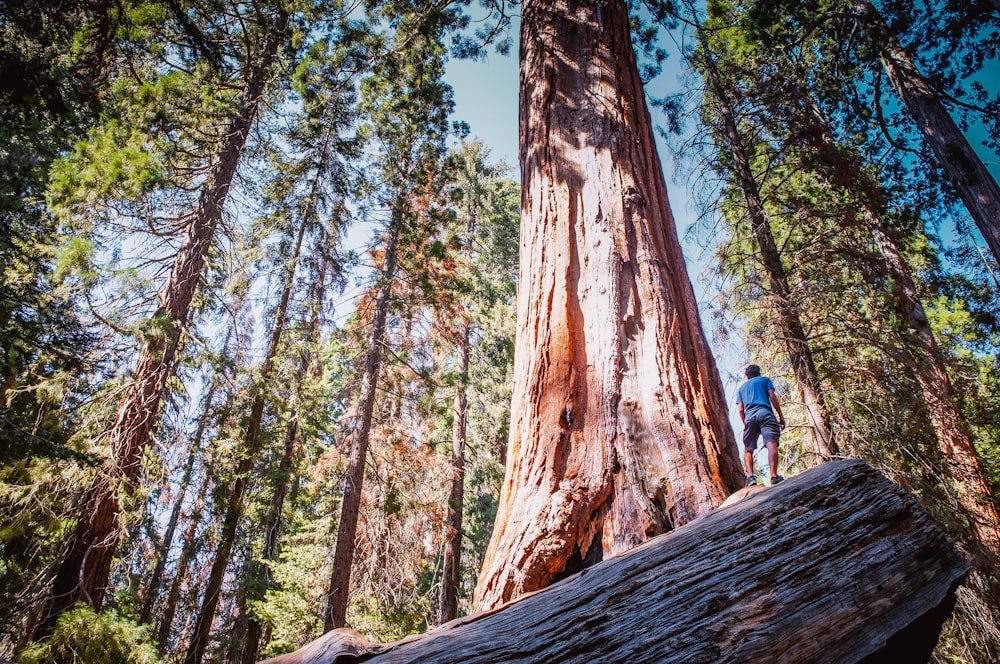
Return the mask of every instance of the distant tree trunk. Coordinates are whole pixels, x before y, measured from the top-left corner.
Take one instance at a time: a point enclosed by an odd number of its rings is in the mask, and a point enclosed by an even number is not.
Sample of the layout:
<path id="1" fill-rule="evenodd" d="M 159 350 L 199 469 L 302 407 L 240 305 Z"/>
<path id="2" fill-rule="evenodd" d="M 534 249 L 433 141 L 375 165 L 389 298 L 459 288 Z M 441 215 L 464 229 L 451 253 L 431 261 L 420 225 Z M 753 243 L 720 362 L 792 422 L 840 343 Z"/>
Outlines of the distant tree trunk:
<path id="1" fill-rule="evenodd" d="M 265 392 L 272 373 L 286 324 L 288 307 L 294 285 L 294 279 L 308 222 L 307 214 L 299 225 L 292 254 L 284 267 L 282 290 L 256 385 L 254 399 L 251 406 L 247 428 L 234 478 L 229 493 L 219 538 L 219 542 L 193 636 L 185 658 L 185 664 L 200 664 L 215 614 L 225 574 L 235 541 L 238 526 L 243 516 L 246 491 L 251 472 L 260 454 L 260 434 L 266 402 Z"/>
<path id="2" fill-rule="evenodd" d="M 833 436 L 829 413 L 822 393 L 821 382 L 815 364 L 807 335 L 792 294 L 787 275 L 771 229 L 758 182 L 753 172 L 728 92 L 723 83 L 714 56 L 700 24 L 695 27 L 703 50 L 705 74 L 716 103 L 716 109 L 724 127 L 722 138 L 728 151 L 749 213 L 751 226 L 768 279 L 770 295 L 775 305 L 778 326 L 807 411 L 809 415 L 816 452 L 824 457 L 830 457 L 839 451 Z"/>
<path id="3" fill-rule="evenodd" d="M 1000 262 L 1000 188 L 942 103 L 933 87 L 897 40 L 873 4 L 868 0 L 861 0 L 854 6 L 857 16 L 878 55 L 887 76 L 930 146 L 983 236 L 995 259 Z"/>
<path id="4" fill-rule="evenodd" d="M 197 532 L 201 521 L 201 513 L 210 482 L 210 478 L 207 473 L 202 482 L 191 513 L 188 518 L 188 525 L 182 537 L 183 544 L 168 592 L 165 600 L 156 635 L 156 641 L 160 655 L 165 653 L 182 588 L 188 576 L 188 569 L 198 550 Z"/>
<path id="5" fill-rule="evenodd" d="M 234 176 L 264 91 L 265 83 L 288 19 L 283 12 L 276 20 L 273 32 L 268 35 L 260 61 L 249 67 L 237 111 L 223 135 L 220 150 L 202 191 L 199 202 L 175 259 L 169 280 L 162 290 L 160 305 L 149 320 L 158 327 L 165 323 L 165 334 L 148 334 L 112 428 L 106 434 L 112 453 L 111 458 L 99 471 L 84 500 L 83 507 L 68 552 L 57 572 L 41 623 L 41 637 L 51 631 L 58 616 L 80 600 L 98 609 L 102 604 L 119 535 L 120 491 L 134 492 L 140 479 L 142 457 L 152 430 L 158 421 L 160 404 L 167 379 L 172 371 L 183 328 Z"/>
<path id="6" fill-rule="evenodd" d="M 454 402 L 453 441 L 451 467 L 451 478 L 448 506 L 447 528 L 448 532 L 444 557 L 444 567 L 441 594 L 439 623 L 445 623 L 456 618 L 458 614 L 458 590 L 460 582 L 464 495 L 467 394 L 469 363 L 470 323 L 463 322 L 457 345 L 459 356 L 459 374 Z"/>
<path id="7" fill-rule="evenodd" d="M 162 541 L 157 548 L 156 561 L 140 614 L 139 623 L 150 623 L 152 611 L 158 597 L 163 574 L 176 529 L 191 480 L 195 463 L 200 452 L 202 442 L 213 406 L 213 400 L 219 385 L 219 377 L 215 376 L 204 397 L 202 413 L 197 425 L 196 432 L 190 443 L 190 449 L 178 488 L 178 493 Z M 224 350 L 228 345 L 228 338 L 223 345 Z"/>
<path id="8" fill-rule="evenodd" d="M 247 588 L 248 599 L 263 600 L 272 583 L 270 564 L 277 560 L 281 520 L 281 516 L 288 490 L 298 436 L 299 425 L 297 410 L 293 410 L 284 438 L 284 448 L 275 480 L 273 492 L 263 526 L 265 539 L 260 564 L 253 571 L 253 576 L 257 590 L 252 592 Z M 255 664 L 258 655 L 264 630 L 263 626 L 250 611 L 247 617 L 248 624 L 245 635 L 241 660 L 242 664 Z"/>
<path id="9" fill-rule="evenodd" d="M 475 593 L 478 610 L 494 607 L 710 511 L 744 480 L 727 414 L 721 380 L 705 337 L 671 211 L 630 37 L 628 15 L 623 1 L 526 0 L 521 7 L 521 97 L 522 239 L 515 366 L 507 465 L 497 518 Z"/>
<path id="10" fill-rule="evenodd" d="M 967 423 L 958 408 L 943 355 L 938 345 L 912 276 L 912 270 L 895 241 L 887 231 L 881 216 L 874 208 L 885 200 L 880 186 L 866 175 L 866 170 L 857 158 L 845 156 L 839 149 L 829 123 L 817 106 L 811 105 L 810 119 L 817 131 L 812 133 L 822 143 L 816 147 L 823 152 L 823 159 L 842 172 L 836 179 L 856 182 L 855 191 L 869 193 L 861 202 L 861 219 L 882 254 L 892 286 L 891 294 L 903 333 L 911 345 L 907 361 L 920 388 L 923 401 L 940 450 L 946 462 L 960 502 L 968 515 L 972 532 L 987 552 L 988 563 L 995 565 L 1000 556 L 1000 519 Z"/>
<path id="11" fill-rule="evenodd" d="M 345 626 L 357 529 L 370 431 L 382 357 L 387 318 L 396 272 L 398 242 L 402 223 L 402 201 L 397 199 L 393 206 L 391 224 L 383 265 L 379 274 L 372 322 L 368 337 L 363 371 L 354 426 L 350 434 L 351 449 L 347 472 L 343 484 L 343 493 L 330 582 L 324 614 L 324 632 Z"/>
<path id="12" fill-rule="evenodd" d="M 273 480 L 273 492 L 263 524 L 264 542 L 260 565 L 251 566 L 253 589 L 247 589 L 248 598 L 252 600 L 263 600 L 271 583 L 270 564 L 277 559 L 282 513 L 287 493 L 298 439 L 299 423 L 298 405 L 306 377 L 313 368 L 307 355 L 297 373 L 292 398 L 293 402 L 289 422 L 286 429 L 282 454 L 277 472 Z M 325 169 L 319 168 L 313 180 L 295 246 L 293 259 L 286 268 L 286 277 L 280 306 L 281 316 L 285 318 L 299 256 L 307 225 L 314 220 L 314 209 L 312 202 L 317 197 L 320 181 L 320 175 Z M 248 624 L 241 659 L 242 664 L 252 664 L 256 661 L 264 628 L 250 611 L 247 615 Z M 322 261 L 314 292 L 316 303 L 308 330 L 307 346 L 316 343 L 319 335 L 318 312 L 321 308 L 325 290 L 326 261 Z"/>
<path id="13" fill-rule="evenodd" d="M 871 209 L 866 208 L 863 212 L 867 224 L 884 257 L 892 282 L 892 294 L 901 325 L 913 346 L 911 353 L 915 379 L 920 387 L 924 403 L 941 452 L 945 459 L 960 502 L 967 513 L 972 531 L 988 553 L 994 566 L 1000 558 L 1000 520 L 966 421 L 958 409 L 943 355 L 938 345 L 911 275 L 911 268 L 901 254 L 894 240 L 885 232 L 880 220 Z"/>

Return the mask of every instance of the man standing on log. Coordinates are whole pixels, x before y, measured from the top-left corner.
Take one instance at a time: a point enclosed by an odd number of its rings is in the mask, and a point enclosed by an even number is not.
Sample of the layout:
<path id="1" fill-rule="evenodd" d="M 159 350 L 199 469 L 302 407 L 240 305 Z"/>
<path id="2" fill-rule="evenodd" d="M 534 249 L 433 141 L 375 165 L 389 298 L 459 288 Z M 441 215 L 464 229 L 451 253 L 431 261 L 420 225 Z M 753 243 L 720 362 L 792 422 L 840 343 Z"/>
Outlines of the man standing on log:
<path id="1" fill-rule="evenodd" d="M 778 444 L 780 433 L 786 426 L 773 383 L 769 377 L 762 376 L 759 366 L 752 364 L 745 368 L 746 382 L 738 389 L 738 402 L 740 418 L 744 425 L 743 441 L 745 450 L 746 487 L 757 485 L 753 457 L 757 447 L 758 438 L 762 436 L 767 448 L 770 473 L 770 482 L 772 486 L 782 481 L 783 477 L 777 474 L 778 456 Z"/>

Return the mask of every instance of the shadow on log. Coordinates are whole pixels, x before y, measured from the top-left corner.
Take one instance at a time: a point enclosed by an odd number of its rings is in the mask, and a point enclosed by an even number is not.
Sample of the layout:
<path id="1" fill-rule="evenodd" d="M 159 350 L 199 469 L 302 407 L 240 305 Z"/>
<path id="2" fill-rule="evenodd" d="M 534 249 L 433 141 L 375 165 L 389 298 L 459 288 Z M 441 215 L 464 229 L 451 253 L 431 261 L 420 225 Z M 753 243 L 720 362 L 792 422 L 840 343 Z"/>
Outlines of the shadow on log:
<path id="1" fill-rule="evenodd" d="M 813 469 L 772 488 L 734 493 L 732 504 L 540 591 L 520 598 L 495 611 L 459 619 L 430 631 L 392 644 L 372 645 L 350 630 L 333 631 L 296 652 L 266 660 L 266 664 L 428 663 L 683 662 L 875 663 L 927 661 L 955 601 L 955 591 L 970 567 L 911 496 L 861 461 L 835 461 Z"/>

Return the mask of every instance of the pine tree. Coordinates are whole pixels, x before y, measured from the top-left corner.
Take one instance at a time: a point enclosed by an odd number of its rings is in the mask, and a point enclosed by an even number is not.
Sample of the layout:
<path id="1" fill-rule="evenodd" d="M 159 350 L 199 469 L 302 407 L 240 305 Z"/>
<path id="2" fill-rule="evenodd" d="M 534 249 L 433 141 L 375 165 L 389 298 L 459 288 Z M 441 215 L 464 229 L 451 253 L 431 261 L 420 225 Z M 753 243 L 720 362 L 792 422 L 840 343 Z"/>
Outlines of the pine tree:
<path id="1" fill-rule="evenodd" d="M 394 32 L 383 57 L 374 63 L 373 75 L 362 84 L 363 104 L 372 117 L 371 133 L 378 145 L 376 194 L 380 204 L 388 208 L 389 219 L 381 238 L 383 245 L 376 268 L 363 370 L 357 397 L 356 415 L 350 431 L 351 451 L 345 478 L 330 582 L 324 616 L 324 630 L 345 626 L 369 438 L 383 355 L 387 323 L 400 257 L 400 244 L 406 242 L 419 208 L 421 189 L 432 185 L 437 163 L 443 156 L 443 143 L 447 130 L 446 119 L 451 109 L 450 90 L 442 81 L 444 48 L 441 42 L 441 32 L 453 18 L 453 11 L 420 4 L 413 6 L 384 6 L 380 14 Z"/>

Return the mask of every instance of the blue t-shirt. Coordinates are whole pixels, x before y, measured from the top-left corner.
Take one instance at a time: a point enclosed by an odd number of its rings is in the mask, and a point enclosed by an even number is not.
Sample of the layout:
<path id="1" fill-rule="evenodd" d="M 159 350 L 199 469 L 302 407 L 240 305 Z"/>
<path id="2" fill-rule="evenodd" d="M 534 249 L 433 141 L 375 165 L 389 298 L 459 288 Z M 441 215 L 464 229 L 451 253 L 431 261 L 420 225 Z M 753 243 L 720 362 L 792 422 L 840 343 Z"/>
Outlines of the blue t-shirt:
<path id="1" fill-rule="evenodd" d="M 757 376 L 748 380 L 739 388 L 737 402 L 744 404 L 745 411 L 748 415 L 752 414 L 759 409 L 765 409 L 773 414 L 771 407 L 769 396 L 769 390 L 775 389 L 771 379 L 765 376 Z"/>

